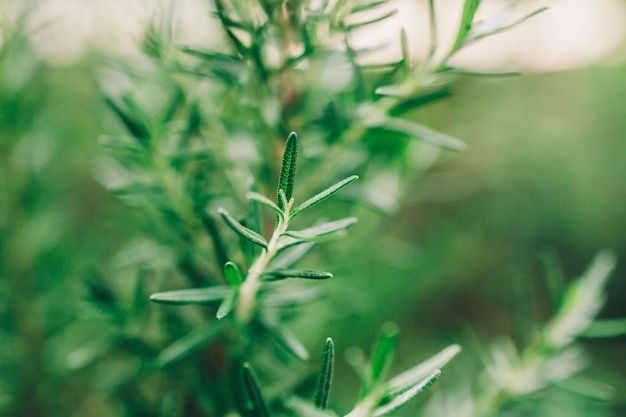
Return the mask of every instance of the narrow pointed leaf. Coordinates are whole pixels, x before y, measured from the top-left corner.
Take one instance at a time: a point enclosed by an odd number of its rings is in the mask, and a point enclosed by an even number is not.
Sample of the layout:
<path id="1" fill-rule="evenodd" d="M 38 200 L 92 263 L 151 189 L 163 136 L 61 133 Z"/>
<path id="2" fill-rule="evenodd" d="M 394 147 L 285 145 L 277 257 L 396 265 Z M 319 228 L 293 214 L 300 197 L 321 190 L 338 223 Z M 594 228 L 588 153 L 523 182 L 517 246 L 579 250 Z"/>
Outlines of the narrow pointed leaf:
<path id="1" fill-rule="evenodd" d="M 412 97 L 400 102 L 390 110 L 390 114 L 393 116 L 401 115 L 407 112 L 451 95 L 451 89 L 447 86 L 446 86 L 427 92 L 422 92 L 422 94 Z"/>
<path id="2" fill-rule="evenodd" d="M 462 141 L 433 130 L 417 123 L 403 119 L 395 118 L 387 118 L 379 127 L 389 130 L 405 134 L 415 138 L 423 140 L 436 146 L 457 151 L 465 150 L 466 146 Z"/>
<path id="3" fill-rule="evenodd" d="M 476 41 L 489 36 L 507 31 L 519 25 L 529 19 L 549 9 L 548 7 L 544 7 L 534 11 L 527 15 L 508 25 L 496 27 L 489 30 L 481 30 L 477 27 L 478 30 L 474 30 L 474 27 L 470 32 L 466 41 L 467 43 Z"/>
<path id="4" fill-rule="evenodd" d="M 223 300 L 218 309 L 216 315 L 216 319 L 220 320 L 227 316 L 232 310 L 235 305 L 239 292 L 237 289 L 228 296 Z"/>
<path id="5" fill-rule="evenodd" d="M 373 417 L 379 417 L 390 413 L 398 409 L 407 403 L 407 402 L 421 394 L 435 383 L 441 373 L 441 370 L 435 370 L 420 382 L 399 395 L 386 404 L 375 409 L 372 414 Z"/>
<path id="6" fill-rule="evenodd" d="M 375 0 L 367 3 L 365 2 L 358 2 L 360 3 L 354 5 L 351 9 L 351 14 L 353 14 L 364 11 L 369 10 L 371 10 L 378 7 L 389 3 L 389 0 Z"/>
<path id="7" fill-rule="evenodd" d="M 454 52 L 461 48 L 464 44 L 472 27 L 474 16 L 477 10 L 481 0 L 465 0 L 461 18 L 461 21 L 457 35 L 451 51 Z"/>
<path id="8" fill-rule="evenodd" d="M 307 270 L 285 269 L 278 270 L 268 271 L 263 275 L 268 279 L 275 280 L 279 280 L 289 278 L 295 278 L 312 279 L 316 280 L 332 278 L 332 273 L 319 271 Z"/>
<path id="9" fill-rule="evenodd" d="M 606 319 L 593 321 L 579 336 L 585 338 L 605 338 L 622 336 L 626 335 L 626 318 L 621 318 L 619 319 Z"/>
<path id="10" fill-rule="evenodd" d="M 268 245 L 267 241 L 258 233 L 244 226 L 236 220 L 224 209 L 220 207 L 219 213 L 229 227 L 237 233 L 243 238 L 254 244 L 263 248 L 267 249 Z"/>
<path id="11" fill-rule="evenodd" d="M 105 97 L 105 100 L 108 105 L 114 112 L 119 118 L 130 133 L 135 137 L 141 141 L 142 145 L 147 146 L 148 139 L 150 136 L 149 130 L 143 123 L 127 114 L 114 100 L 108 97 Z"/>
<path id="12" fill-rule="evenodd" d="M 292 199 L 295 180 L 298 148 L 298 138 L 296 133 L 292 132 L 287 139 L 282 160 L 277 192 L 282 189 L 284 192 L 287 200 Z M 285 208 L 279 195 L 278 200 L 278 204 L 281 209 Z"/>
<path id="13" fill-rule="evenodd" d="M 184 305 L 191 304 L 206 304 L 219 302 L 230 295 L 234 289 L 224 286 L 215 286 L 213 287 L 190 289 L 162 292 L 153 294 L 150 296 L 150 300 L 157 303 L 166 304 Z"/>
<path id="14" fill-rule="evenodd" d="M 309 357 L 307 350 L 291 331 L 290 329 L 285 326 L 270 319 L 266 318 L 261 320 L 263 325 L 269 332 L 272 337 L 284 348 L 291 354 L 298 359 L 305 362 Z"/>
<path id="15" fill-rule="evenodd" d="M 311 208 L 324 201 L 339 191 L 343 188 L 355 181 L 359 178 L 357 175 L 353 175 L 337 183 L 312 197 L 304 202 L 298 206 L 291 212 L 290 216 L 290 220 L 294 218 L 299 214 Z"/>
<path id="16" fill-rule="evenodd" d="M 417 383 L 426 377 L 431 373 L 447 364 L 451 360 L 461 351 L 460 345 L 455 344 L 448 347 L 429 359 L 402 373 L 391 379 L 386 384 L 389 395 L 393 395 L 394 393 L 404 391 L 409 387 Z"/>
<path id="17" fill-rule="evenodd" d="M 146 150 L 135 137 L 126 135 L 102 135 L 97 138 L 98 144 L 110 148 L 130 153 L 139 153 Z"/>
<path id="18" fill-rule="evenodd" d="M 357 219 L 354 217 L 350 217 L 326 223 L 298 231 L 287 231 L 283 235 L 304 241 L 317 241 L 344 230 L 348 227 L 356 223 Z"/>
<path id="19" fill-rule="evenodd" d="M 227 281 L 231 286 L 236 287 L 240 286 L 243 281 L 243 274 L 238 266 L 233 262 L 228 261 L 224 266 L 224 275 Z"/>
<path id="20" fill-rule="evenodd" d="M 189 333 L 166 348 L 154 359 L 154 365 L 158 367 L 164 367 L 172 364 L 186 357 L 215 340 L 220 336 L 225 328 L 222 323 L 218 324 L 214 322 L 198 328 Z"/>
<path id="21" fill-rule="evenodd" d="M 256 417 L 270 417 L 269 410 L 261 391 L 257 376 L 250 364 L 246 362 L 242 367 L 242 376 L 244 388 L 251 405 L 251 416 Z"/>
<path id="22" fill-rule="evenodd" d="M 571 342 L 575 337 L 589 326 L 604 304 L 605 298 L 605 286 L 616 264 L 616 255 L 614 251 L 606 249 L 599 252 L 582 276 L 568 286 L 557 314 L 547 326 L 545 337 L 547 343 L 554 348 L 561 348 Z"/>
<path id="23" fill-rule="evenodd" d="M 499 77 L 519 76 L 524 74 L 520 71 L 511 70 L 513 71 L 504 70 L 498 71 L 499 70 L 489 71 L 478 71 L 474 70 L 455 67 L 450 67 L 447 71 L 448 73 L 464 75 L 473 76 Z"/>
<path id="24" fill-rule="evenodd" d="M 353 24 L 347 25 L 346 30 L 347 31 L 355 30 L 356 29 L 375 23 L 380 22 L 396 14 L 399 10 L 395 9 L 388 12 L 373 19 L 368 20 L 366 21 L 358 22 Z"/>
<path id="25" fill-rule="evenodd" d="M 386 323 L 383 327 L 377 343 L 373 351 L 371 361 L 370 382 L 372 386 L 378 384 L 387 374 L 393 362 L 398 333 L 398 326 L 394 323 Z"/>
<path id="26" fill-rule="evenodd" d="M 314 242 L 308 242 L 302 244 L 285 249 L 278 253 L 278 255 L 273 258 L 268 267 L 270 269 L 282 269 L 291 267 L 294 263 L 301 259 L 314 245 Z"/>
<path id="27" fill-rule="evenodd" d="M 263 195 L 256 192 L 248 192 L 246 196 L 249 200 L 253 200 L 263 205 L 272 209 L 279 217 L 284 218 L 284 214 L 277 204 L 272 201 Z"/>
<path id="28" fill-rule="evenodd" d="M 334 343 L 331 337 L 328 337 L 325 343 L 322 356 L 322 361 L 314 399 L 314 403 L 317 408 L 326 409 L 328 406 L 333 376 L 335 352 Z"/>
<path id="29" fill-rule="evenodd" d="M 403 85 L 396 84 L 392 85 L 386 85 L 375 88 L 375 94 L 385 96 L 396 98 L 404 98 L 407 94 L 407 89 Z"/>

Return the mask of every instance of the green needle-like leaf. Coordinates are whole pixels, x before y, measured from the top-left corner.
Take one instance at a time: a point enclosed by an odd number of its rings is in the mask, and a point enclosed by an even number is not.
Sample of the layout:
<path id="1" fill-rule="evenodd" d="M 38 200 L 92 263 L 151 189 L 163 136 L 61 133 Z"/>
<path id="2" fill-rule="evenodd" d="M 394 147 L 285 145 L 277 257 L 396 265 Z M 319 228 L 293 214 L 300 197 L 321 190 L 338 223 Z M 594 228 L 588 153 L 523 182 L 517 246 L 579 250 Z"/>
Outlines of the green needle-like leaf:
<path id="1" fill-rule="evenodd" d="M 153 294 L 150 296 L 150 300 L 157 303 L 181 305 L 194 304 L 205 304 L 218 302 L 229 296 L 233 292 L 232 288 L 224 286 L 215 286 L 213 287 L 190 289 L 162 292 Z"/>
<path id="2" fill-rule="evenodd" d="M 287 139 L 282 160 L 277 192 L 282 189 L 285 193 L 287 201 L 288 201 L 292 198 L 295 181 L 297 156 L 298 150 L 298 138 L 296 133 L 292 132 Z M 280 210 L 285 208 L 279 195 L 277 200 Z"/>
<path id="3" fill-rule="evenodd" d="M 355 181 L 359 178 L 357 175 L 353 175 L 337 183 L 312 197 L 296 207 L 290 214 L 290 220 L 294 218 L 299 214 L 311 208 L 324 201 L 351 183 Z"/>
<path id="4" fill-rule="evenodd" d="M 116 101 L 109 97 L 105 97 L 105 100 L 108 105 L 116 114 L 130 133 L 140 141 L 144 147 L 147 147 L 150 136 L 149 129 L 137 118 L 130 115 L 120 107 Z"/>
<path id="5" fill-rule="evenodd" d="M 335 234 L 344 230 L 348 227 L 356 223 L 357 219 L 353 217 L 346 218 L 331 222 L 325 223 L 309 228 L 298 231 L 286 231 L 283 235 L 297 239 L 301 241 L 315 241 L 324 240 L 329 237 L 331 237 Z"/>
<path id="6" fill-rule="evenodd" d="M 321 409 L 326 409 L 328 405 L 333 375 L 335 351 L 333 339 L 329 337 L 326 340 L 323 351 L 322 357 L 322 361 L 314 399 L 315 406 Z"/>
<path id="7" fill-rule="evenodd" d="M 463 142 L 457 139 L 435 131 L 420 124 L 404 119 L 388 117 L 385 121 L 381 123 L 380 127 L 392 131 L 402 133 L 415 138 L 420 139 L 439 147 L 459 151 L 463 150 L 467 147 Z"/>
<path id="8" fill-rule="evenodd" d="M 388 394 L 392 396 L 396 393 L 405 391 L 409 387 L 416 384 L 435 370 L 441 368 L 456 356 L 461 350 L 460 345 L 454 344 L 444 349 L 433 357 L 396 376 L 388 381 L 386 385 Z"/>
<path id="9" fill-rule="evenodd" d="M 279 217 L 284 218 L 284 214 L 280 207 L 272 201 L 263 195 L 256 192 L 248 192 L 246 195 L 249 200 L 253 200 L 263 205 L 272 209 Z"/>
<path id="10" fill-rule="evenodd" d="M 224 209 L 220 207 L 219 213 L 222 217 L 228 226 L 242 237 L 246 239 L 252 243 L 267 250 L 268 244 L 264 237 L 250 229 L 244 226 L 235 219 Z"/>
<path id="11" fill-rule="evenodd" d="M 482 0 L 465 0 L 460 24 L 458 33 L 453 46 L 451 49 L 451 52 L 455 52 L 463 46 L 471 29 L 475 14 L 481 1 Z"/>
<path id="12" fill-rule="evenodd" d="M 268 317 L 264 317 L 260 321 L 263 326 L 268 330 L 270 335 L 284 348 L 293 356 L 302 361 L 308 360 L 309 354 L 304 346 L 296 336 L 292 333 L 290 329 Z"/>
<path id="13" fill-rule="evenodd" d="M 242 376 L 244 388 L 251 406 L 250 413 L 252 417 L 270 417 L 268 407 L 263 397 L 256 374 L 250 364 L 246 362 L 242 366 Z"/>
<path id="14" fill-rule="evenodd" d="M 223 300 L 218 309 L 216 315 L 216 319 L 220 320 L 227 316 L 232 310 L 235 304 L 240 291 L 236 290 Z"/>
<path id="15" fill-rule="evenodd" d="M 189 333 L 166 348 L 154 359 L 154 365 L 158 367 L 164 367 L 174 363 L 188 356 L 204 346 L 210 343 L 219 337 L 225 328 L 222 323 L 217 324 L 213 322 L 207 325 L 198 328 Z"/>
<path id="16" fill-rule="evenodd" d="M 233 262 L 228 261 L 224 266 L 224 275 L 227 281 L 231 286 L 236 287 L 240 286 L 243 281 L 243 275 L 239 267 Z"/>
<path id="17" fill-rule="evenodd" d="M 441 370 L 435 370 L 420 382 L 397 396 L 388 403 L 374 410 L 372 414 L 373 417 L 379 417 L 390 413 L 398 409 L 404 405 L 409 401 L 422 393 L 435 383 L 441 373 Z"/>
<path id="18" fill-rule="evenodd" d="M 371 362 L 370 384 L 373 386 L 377 385 L 386 375 L 390 368 L 393 362 L 398 333 L 398 326 L 394 323 L 386 323 L 383 327 L 377 343 L 373 351 Z"/>
<path id="19" fill-rule="evenodd" d="M 263 274 L 268 278 L 266 279 L 279 280 L 289 278 L 295 278 L 312 279 L 316 280 L 332 278 L 332 273 L 328 272 L 317 271 L 307 270 L 285 269 L 280 270 L 268 271 Z"/>

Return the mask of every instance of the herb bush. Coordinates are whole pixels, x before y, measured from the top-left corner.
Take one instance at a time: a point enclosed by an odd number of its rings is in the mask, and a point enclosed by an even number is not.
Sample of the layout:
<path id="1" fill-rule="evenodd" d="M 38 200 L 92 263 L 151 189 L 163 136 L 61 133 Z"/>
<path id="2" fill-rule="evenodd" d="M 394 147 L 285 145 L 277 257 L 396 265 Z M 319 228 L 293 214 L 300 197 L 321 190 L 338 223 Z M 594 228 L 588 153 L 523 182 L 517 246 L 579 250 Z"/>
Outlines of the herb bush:
<path id="1" fill-rule="evenodd" d="M 614 251 L 601 249 L 577 279 L 565 278 L 554 251 L 543 252 L 546 301 L 544 319 L 534 322 L 528 280 L 514 280 L 516 330 L 490 343 L 468 331 L 450 336 L 432 335 L 432 341 L 414 340 L 419 356 L 402 351 L 403 327 L 434 319 L 423 313 L 411 316 L 414 293 L 425 289 L 408 284 L 414 272 L 389 283 L 384 266 L 372 266 L 372 259 L 385 258 L 386 264 L 402 270 L 403 257 L 411 257 L 389 228 L 415 190 L 452 153 L 466 149 L 463 142 L 415 121 L 424 108 L 447 97 L 459 75 L 512 75 L 508 73 L 480 74 L 453 65 L 454 55 L 467 46 L 525 21 L 475 20 L 480 0 L 465 0 L 454 44 L 441 48 L 436 38 L 434 1 L 430 1 L 431 48 L 427 58 L 411 60 L 406 34 L 397 32 L 403 56 L 391 63 L 363 64 L 363 57 L 376 51 L 352 49 L 350 35 L 388 17 L 384 1 L 360 2 L 217 2 L 212 14 L 224 37 L 223 50 L 175 44 L 167 12 L 148 24 L 142 40 L 142 56 L 136 60 L 107 56 L 97 67 L 99 121 L 106 126 L 96 149 L 91 141 L 50 142 L 50 134 L 76 136 L 101 129 L 95 120 L 73 113 L 80 105 L 46 103 L 46 97 L 61 97 L 65 90 L 54 93 L 55 73 L 47 73 L 29 52 L 20 22 L 4 25 L 2 49 L 2 257 L 0 286 L 7 299 L 2 308 L 0 407 L 6 415 L 189 416 L 229 415 L 370 416 L 419 414 L 437 416 L 540 415 L 610 415 L 611 386 L 579 374 L 589 365 L 577 338 L 617 336 L 626 332 L 623 320 L 596 320 L 606 298 L 605 287 L 617 261 Z M 85 201 L 76 189 L 93 187 L 86 170 L 131 211 L 115 205 L 100 191 Z M 93 162 L 80 157 L 95 154 Z"/>

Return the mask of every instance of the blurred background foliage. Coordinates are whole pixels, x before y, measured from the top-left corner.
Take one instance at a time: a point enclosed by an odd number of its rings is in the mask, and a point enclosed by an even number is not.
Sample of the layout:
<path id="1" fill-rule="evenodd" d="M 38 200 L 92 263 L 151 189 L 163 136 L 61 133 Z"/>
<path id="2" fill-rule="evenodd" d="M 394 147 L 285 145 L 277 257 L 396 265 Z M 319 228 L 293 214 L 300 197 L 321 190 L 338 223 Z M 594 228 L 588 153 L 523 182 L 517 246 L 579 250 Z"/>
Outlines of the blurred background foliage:
<path id="1" fill-rule="evenodd" d="M 518 314 L 529 314 L 538 322 L 550 316 L 541 260 L 556 253 L 567 278 L 579 275 L 601 247 L 614 248 L 620 259 L 609 284 L 608 301 L 601 318 L 625 317 L 626 191 L 626 66 L 618 64 L 495 79 L 462 77 L 453 84 L 450 97 L 421 109 L 409 117 L 466 141 L 469 149 L 458 154 L 445 153 L 427 174 L 410 180 L 409 192 L 395 216 L 364 209 L 358 215 L 368 228 L 351 230 L 350 245 L 334 244 L 325 254 L 323 265 L 332 265 L 336 278 L 328 283 L 331 295 L 296 318 L 292 329 L 310 347 L 329 334 L 342 353 L 348 345 L 368 346 L 380 324 L 392 319 L 401 325 L 399 368 L 452 342 L 466 342 L 474 336 L 487 342 L 502 334 L 516 337 Z M 94 362 L 120 328 L 93 319 L 99 312 L 86 309 L 84 304 L 97 293 L 107 302 L 106 289 L 95 288 L 103 275 L 116 282 L 128 303 L 117 307 L 127 314 L 137 307 L 131 302 L 136 276 L 120 272 L 120 248 L 143 235 L 141 214 L 122 204 L 93 179 L 94 165 L 103 152 L 95 138 L 115 129 L 94 75 L 101 66 L 99 55 L 88 55 L 68 65 L 51 65 L 34 54 L 28 40 L 20 36 L 19 23 L 3 24 L 0 59 L 0 411 L 6 416 L 149 415 L 149 410 L 133 409 L 132 402 L 159 383 L 126 384 L 125 375 L 142 365 L 127 351 L 111 351 L 105 361 Z M 625 416 L 626 337 L 607 339 L 583 341 L 596 365 L 587 372 L 615 386 L 614 401 L 605 406 L 606 415 Z M 336 398 L 339 408 L 349 408 L 341 392 L 353 390 L 355 378 L 339 359 Z M 570 399 L 565 394 L 537 415 L 574 415 L 562 411 Z M 382 153 L 396 153 L 398 143 L 382 140 L 370 145 Z M 142 324 L 126 323 L 114 343 L 133 343 L 130 327 Z M 470 366 L 466 358 L 450 366 L 460 379 Z M 519 293 L 531 295 L 532 311 L 518 305 Z M 129 351 L 146 349 L 149 356 L 159 352 L 136 345 Z M 415 145 L 408 141 L 400 146 L 409 153 Z M 382 171 L 379 182 L 384 185 L 387 177 Z M 341 201 L 330 206 L 341 210 Z"/>

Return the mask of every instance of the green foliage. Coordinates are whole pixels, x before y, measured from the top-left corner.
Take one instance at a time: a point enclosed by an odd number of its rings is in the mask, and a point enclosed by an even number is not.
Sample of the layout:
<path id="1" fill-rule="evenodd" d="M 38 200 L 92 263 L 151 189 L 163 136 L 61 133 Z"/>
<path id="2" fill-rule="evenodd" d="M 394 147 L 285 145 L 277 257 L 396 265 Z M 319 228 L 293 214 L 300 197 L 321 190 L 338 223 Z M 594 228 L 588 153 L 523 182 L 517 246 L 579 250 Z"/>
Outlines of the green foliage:
<path id="1" fill-rule="evenodd" d="M 413 194 L 415 179 L 429 174 L 440 152 L 465 150 L 465 143 L 416 121 L 415 112 L 452 94 L 450 84 L 460 75 L 491 75 L 453 66 L 452 59 L 459 50 L 481 39 L 506 30 L 545 9 L 508 24 L 500 15 L 477 22 L 480 1 L 465 0 L 454 42 L 448 51 L 437 44 L 435 1 L 428 1 L 431 38 L 429 54 L 421 60 L 411 59 L 406 32 L 397 33 L 402 56 L 396 61 L 373 65 L 361 63 L 370 51 L 353 49 L 351 35 L 393 15 L 388 1 L 214 2 L 212 15 L 227 43 L 222 49 L 170 43 L 168 13 L 145 28 L 142 62 L 107 56 L 107 67 L 99 72 L 101 118 L 106 134 L 99 136 L 93 172 L 97 181 L 131 210 L 124 210 L 102 195 L 92 206 L 82 200 L 61 202 L 50 197 L 73 188 L 96 187 L 54 156 L 49 124 L 33 94 L 39 63 L 29 52 L 20 27 L 2 32 L 0 62 L 4 71 L 13 60 L 23 62 L 23 75 L 12 71 L 0 85 L 2 142 L 0 227 L 2 248 L 0 285 L 9 302 L 0 309 L 1 328 L 0 347 L 0 411 L 8 415 L 185 416 L 224 415 L 258 416 L 285 415 L 357 417 L 410 414 L 486 416 L 503 415 L 555 387 L 591 397 L 606 398 L 605 391 L 576 377 L 587 365 L 576 339 L 624 335 L 624 320 L 596 320 L 606 297 L 605 287 L 616 262 L 614 252 L 602 250 L 579 280 L 566 284 L 555 257 L 545 257 L 550 296 L 558 305 L 551 318 L 536 326 L 517 345 L 506 336 L 479 351 L 477 369 L 454 379 L 440 370 L 461 352 L 455 343 L 426 360 L 397 374 L 405 352 L 397 323 L 383 324 L 368 361 L 358 349 L 325 338 L 317 378 L 311 371 L 309 345 L 321 345 L 323 331 L 342 337 L 333 325 L 337 317 L 361 302 L 376 318 L 360 329 L 361 340 L 348 330 L 342 341 L 359 346 L 397 304 L 382 291 L 361 298 L 351 274 L 364 286 L 372 280 L 390 288 L 394 279 L 367 268 L 373 258 L 385 258 L 386 266 L 398 267 L 389 221 L 378 214 L 396 215 Z M 343 351 L 361 380 L 360 394 L 354 383 L 338 384 L 335 360 Z M 120 229 L 110 243 L 106 237 L 110 219 L 94 207 L 110 207 Z M 450 343 L 439 336 L 415 346 L 419 355 Z M 77 232 L 72 217 L 96 224 L 89 235 Z M 409 290 L 415 274 L 404 271 L 403 285 Z M 425 323 L 431 319 L 421 312 L 410 320 Z M 63 127 L 53 126 L 55 134 L 62 138 Z M 84 161 L 82 147 L 73 161 Z M 73 143 L 59 145 L 68 153 Z M 74 230 L 70 241 L 60 236 Z M 351 261 L 360 264 L 348 272 Z"/>

